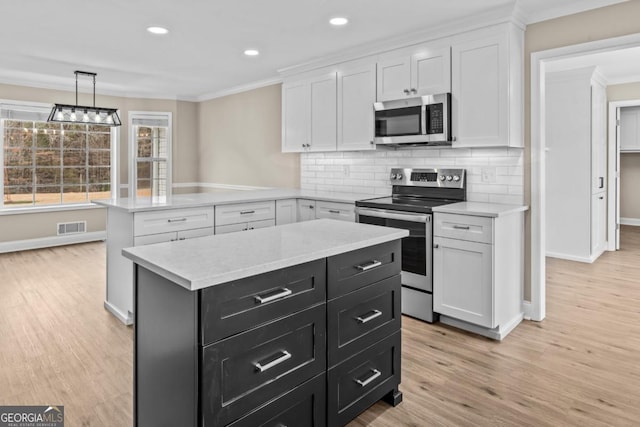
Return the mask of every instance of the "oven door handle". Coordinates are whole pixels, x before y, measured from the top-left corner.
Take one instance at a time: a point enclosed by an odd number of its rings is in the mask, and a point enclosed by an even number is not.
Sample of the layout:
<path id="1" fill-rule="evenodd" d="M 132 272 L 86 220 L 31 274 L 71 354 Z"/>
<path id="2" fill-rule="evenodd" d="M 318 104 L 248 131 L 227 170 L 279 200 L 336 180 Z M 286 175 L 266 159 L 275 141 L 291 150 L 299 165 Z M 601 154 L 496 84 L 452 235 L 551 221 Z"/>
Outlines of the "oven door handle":
<path id="1" fill-rule="evenodd" d="M 376 209 L 356 208 L 356 214 L 359 215 L 368 216 L 387 219 L 392 219 L 404 221 L 425 223 L 430 222 L 431 218 L 431 214 L 422 214 L 410 213 L 406 212 L 400 213 L 397 211 L 392 211 L 380 209 Z"/>

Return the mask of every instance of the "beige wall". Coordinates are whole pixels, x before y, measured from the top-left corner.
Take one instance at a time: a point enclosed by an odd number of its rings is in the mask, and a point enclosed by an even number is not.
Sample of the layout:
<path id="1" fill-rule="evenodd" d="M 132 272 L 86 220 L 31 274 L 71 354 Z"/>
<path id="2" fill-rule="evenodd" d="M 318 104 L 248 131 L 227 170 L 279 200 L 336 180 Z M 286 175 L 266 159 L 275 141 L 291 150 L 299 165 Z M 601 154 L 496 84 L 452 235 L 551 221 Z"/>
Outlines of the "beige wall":
<path id="1" fill-rule="evenodd" d="M 197 125 L 196 121 L 197 103 L 170 100 L 142 99 L 96 95 L 96 105 L 105 107 L 118 108 L 123 125 L 120 127 L 119 162 L 119 184 L 127 184 L 128 174 L 128 111 L 167 111 L 173 114 L 173 146 L 172 155 L 173 163 L 172 170 L 174 183 L 194 181 L 197 177 L 197 171 L 195 167 Z M 100 231 L 105 229 L 105 213 L 100 209 L 84 209 L 86 210 L 63 211 L 4 215 L 0 215 L 0 242 L 50 237 L 56 236 L 56 223 L 61 222 L 87 220 L 87 231 Z M 12 85 L 0 84 L 0 99 L 44 103 L 66 103 L 71 104 L 75 102 L 75 93 L 71 92 Z M 91 95 L 79 93 L 79 104 L 89 100 Z"/>
<path id="2" fill-rule="evenodd" d="M 531 53 L 545 50 L 631 34 L 640 33 L 640 1 L 634 0 L 577 14 L 533 24 L 527 27 L 525 34 L 525 203 L 530 204 L 530 183 L 531 163 L 530 159 L 531 99 L 530 95 L 531 83 L 530 77 L 531 61 Z M 528 213 L 526 223 L 526 262 L 525 285 L 525 299 L 530 300 L 530 248 L 531 240 L 530 213 Z"/>
<path id="3" fill-rule="evenodd" d="M 281 85 L 278 84 L 199 103 L 198 120 L 199 124 L 198 141 L 198 161 L 199 181 L 207 183 L 232 184 L 273 187 L 299 187 L 300 179 L 299 154 L 281 154 Z"/>
<path id="4" fill-rule="evenodd" d="M 622 153 L 620 160 L 620 217 L 625 218 L 640 219 L 640 193 L 638 190 L 638 183 L 640 183 L 640 153 Z M 640 82 L 636 82 L 627 84 L 611 85 L 607 87 L 607 95 L 608 101 L 640 100 Z"/>

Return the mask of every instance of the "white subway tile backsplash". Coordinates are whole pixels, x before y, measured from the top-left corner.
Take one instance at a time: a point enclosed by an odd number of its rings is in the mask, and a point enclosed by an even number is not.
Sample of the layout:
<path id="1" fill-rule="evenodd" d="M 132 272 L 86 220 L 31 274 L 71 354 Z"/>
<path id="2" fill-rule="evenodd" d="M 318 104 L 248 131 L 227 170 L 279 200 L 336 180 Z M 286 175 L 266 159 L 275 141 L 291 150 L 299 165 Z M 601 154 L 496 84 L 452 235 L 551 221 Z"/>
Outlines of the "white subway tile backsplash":
<path id="1" fill-rule="evenodd" d="M 452 168 L 461 167 L 467 169 L 467 201 L 503 203 L 522 203 L 524 190 L 523 167 L 523 149 L 493 148 L 456 149 L 450 148 L 415 148 L 399 150 L 380 149 L 372 151 L 354 152 L 301 153 L 301 188 L 306 189 L 314 189 L 320 191 L 332 191 L 355 192 L 377 196 L 390 195 L 391 187 L 388 180 L 391 167 L 421 167 Z M 483 181 L 483 170 L 495 169 L 495 177 L 490 176 L 491 183 Z"/>

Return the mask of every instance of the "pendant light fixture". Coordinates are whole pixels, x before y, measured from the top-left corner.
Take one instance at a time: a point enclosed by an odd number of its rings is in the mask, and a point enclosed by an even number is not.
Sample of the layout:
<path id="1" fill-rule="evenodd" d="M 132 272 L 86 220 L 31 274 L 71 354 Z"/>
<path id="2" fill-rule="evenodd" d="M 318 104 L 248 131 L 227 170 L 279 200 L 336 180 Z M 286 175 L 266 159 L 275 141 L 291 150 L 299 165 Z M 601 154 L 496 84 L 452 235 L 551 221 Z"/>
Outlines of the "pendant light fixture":
<path id="1" fill-rule="evenodd" d="M 76 105 L 55 104 L 48 118 L 48 122 L 56 122 L 113 126 L 121 126 L 121 121 L 117 113 L 117 109 L 98 107 L 95 106 L 95 97 L 96 73 L 83 71 L 75 71 L 76 87 Z M 78 105 L 78 75 L 82 75 L 91 76 L 93 80 L 93 106 L 84 106 Z"/>

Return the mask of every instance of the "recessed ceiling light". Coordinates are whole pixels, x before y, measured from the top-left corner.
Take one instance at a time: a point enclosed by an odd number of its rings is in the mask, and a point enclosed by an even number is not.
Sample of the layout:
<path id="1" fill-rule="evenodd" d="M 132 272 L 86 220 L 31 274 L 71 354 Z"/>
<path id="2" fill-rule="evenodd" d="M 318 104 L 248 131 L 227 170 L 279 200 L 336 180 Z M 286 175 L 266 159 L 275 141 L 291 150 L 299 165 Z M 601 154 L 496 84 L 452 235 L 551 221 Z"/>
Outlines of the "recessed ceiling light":
<path id="1" fill-rule="evenodd" d="M 347 18 L 341 17 L 335 17 L 329 20 L 330 24 L 334 25 L 335 26 L 341 26 L 346 24 L 349 22 Z"/>
<path id="2" fill-rule="evenodd" d="M 147 28 L 147 31 L 153 34 L 159 34 L 161 35 L 166 34 L 170 31 L 169 30 L 163 27 L 159 27 L 153 26 Z"/>
<path id="3" fill-rule="evenodd" d="M 244 54 L 248 56 L 255 56 L 259 55 L 259 51 L 254 49 L 248 49 L 244 51 Z"/>

